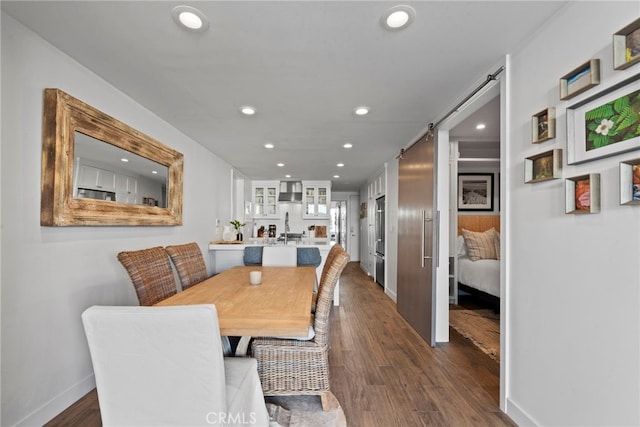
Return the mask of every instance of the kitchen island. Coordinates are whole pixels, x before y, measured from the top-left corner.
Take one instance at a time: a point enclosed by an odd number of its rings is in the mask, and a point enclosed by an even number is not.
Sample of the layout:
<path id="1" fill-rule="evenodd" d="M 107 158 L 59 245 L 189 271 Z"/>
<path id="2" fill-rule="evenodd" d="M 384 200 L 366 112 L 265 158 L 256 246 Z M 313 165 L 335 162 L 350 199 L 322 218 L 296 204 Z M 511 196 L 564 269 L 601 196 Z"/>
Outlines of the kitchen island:
<path id="1" fill-rule="evenodd" d="M 274 242 L 270 243 L 264 239 L 259 238 L 257 239 L 249 239 L 241 243 L 233 243 L 235 242 L 224 243 L 212 242 L 209 246 L 210 260 L 213 274 L 217 274 L 230 268 L 244 265 L 244 249 L 249 246 L 266 246 L 270 244 L 277 245 L 284 245 L 284 242 Z M 335 243 L 326 239 L 304 239 L 300 241 L 291 242 L 287 243 L 298 248 L 309 247 L 315 247 L 319 249 L 322 260 L 320 265 L 316 268 L 316 274 L 319 281 L 328 252 Z M 339 280 L 334 290 L 334 305 L 339 305 Z"/>

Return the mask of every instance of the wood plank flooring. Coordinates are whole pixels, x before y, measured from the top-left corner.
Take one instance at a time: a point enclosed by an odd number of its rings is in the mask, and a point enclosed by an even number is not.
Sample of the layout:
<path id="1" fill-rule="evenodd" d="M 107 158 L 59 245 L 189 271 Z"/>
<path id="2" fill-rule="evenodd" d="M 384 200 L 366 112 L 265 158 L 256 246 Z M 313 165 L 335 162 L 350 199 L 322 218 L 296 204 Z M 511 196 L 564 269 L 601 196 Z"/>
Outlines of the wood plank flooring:
<path id="1" fill-rule="evenodd" d="M 332 308 L 330 366 L 332 391 L 342 405 L 349 427 L 389 426 L 516 426 L 499 408 L 499 365 L 454 330 L 450 330 L 450 342 L 439 344 L 435 349 L 428 346 L 397 312 L 395 305 L 384 293 L 382 289 L 361 271 L 356 261 L 347 266 L 340 280 L 340 306 Z M 49 422 L 46 426 L 84 427 L 101 426 L 97 396 L 94 390 Z"/>

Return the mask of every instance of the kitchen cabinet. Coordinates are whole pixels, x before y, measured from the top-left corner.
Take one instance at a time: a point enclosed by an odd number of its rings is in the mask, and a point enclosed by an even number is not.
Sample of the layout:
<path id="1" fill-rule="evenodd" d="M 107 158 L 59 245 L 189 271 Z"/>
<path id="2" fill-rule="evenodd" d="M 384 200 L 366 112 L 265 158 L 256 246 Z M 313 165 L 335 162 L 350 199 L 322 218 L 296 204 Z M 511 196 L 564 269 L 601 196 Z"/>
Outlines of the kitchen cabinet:
<path id="1" fill-rule="evenodd" d="M 302 215 L 304 219 L 330 218 L 330 206 L 331 200 L 330 196 L 331 190 L 331 181 L 302 181 L 303 201 L 303 211 Z"/>
<path id="2" fill-rule="evenodd" d="M 114 172 L 86 165 L 80 165 L 78 171 L 77 188 L 83 188 L 87 189 L 114 192 L 116 191 L 116 175 Z"/>
<path id="3" fill-rule="evenodd" d="M 253 217 L 257 219 L 263 218 L 266 219 L 279 219 L 280 217 L 278 200 L 279 192 L 279 181 L 253 181 L 252 184 L 253 208 Z"/>
<path id="4" fill-rule="evenodd" d="M 116 201 L 120 203 L 129 204 L 138 204 L 138 191 L 137 187 L 138 183 L 137 179 L 126 175 L 116 174 Z"/>
<path id="5" fill-rule="evenodd" d="M 129 194 L 129 195 L 138 193 L 137 187 L 137 183 L 138 183 L 136 178 L 124 175 L 118 174 L 116 177 L 116 188 L 117 193 Z"/>
<path id="6" fill-rule="evenodd" d="M 385 195 L 386 191 L 386 184 L 385 173 L 384 171 L 378 175 L 369 182 L 368 187 L 368 199 L 376 199 Z"/>

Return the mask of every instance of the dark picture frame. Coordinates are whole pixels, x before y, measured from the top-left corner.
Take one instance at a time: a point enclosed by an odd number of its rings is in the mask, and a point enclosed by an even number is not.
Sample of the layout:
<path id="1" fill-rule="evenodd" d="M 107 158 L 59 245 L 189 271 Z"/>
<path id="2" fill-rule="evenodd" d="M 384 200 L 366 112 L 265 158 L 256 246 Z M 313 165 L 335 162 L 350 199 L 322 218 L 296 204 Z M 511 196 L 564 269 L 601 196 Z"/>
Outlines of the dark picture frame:
<path id="1" fill-rule="evenodd" d="M 615 71 L 625 69 L 639 62 L 640 62 L 640 17 L 617 32 L 613 36 L 613 63 Z"/>
<path id="2" fill-rule="evenodd" d="M 460 173 L 458 176 L 458 211 L 493 211 L 494 189 L 493 181 L 494 177 L 492 173 Z"/>
<path id="3" fill-rule="evenodd" d="M 640 149 L 640 118 L 637 113 L 630 114 L 629 111 L 640 109 L 640 89 L 637 82 L 640 78 L 639 73 L 567 108 L 566 112 L 567 122 L 567 164 L 577 164 L 634 150 Z"/>

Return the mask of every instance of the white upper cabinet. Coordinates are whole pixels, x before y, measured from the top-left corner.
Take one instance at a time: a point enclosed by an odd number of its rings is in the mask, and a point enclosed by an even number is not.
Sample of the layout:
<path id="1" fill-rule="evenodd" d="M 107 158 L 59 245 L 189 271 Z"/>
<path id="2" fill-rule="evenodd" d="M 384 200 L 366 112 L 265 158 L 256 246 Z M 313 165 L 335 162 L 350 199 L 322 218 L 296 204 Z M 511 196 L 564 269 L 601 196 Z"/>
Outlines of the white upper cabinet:
<path id="1" fill-rule="evenodd" d="M 330 218 L 331 189 L 331 181 L 302 181 L 303 199 L 303 218 L 307 219 L 322 218 Z"/>
<path id="2" fill-rule="evenodd" d="M 262 218 L 279 219 L 280 217 L 278 200 L 279 192 L 279 181 L 253 181 L 252 184 L 253 206 L 253 217 L 257 219 Z"/>
<path id="3" fill-rule="evenodd" d="M 386 191 L 386 187 L 385 170 L 378 175 L 374 179 L 368 183 L 368 199 L 376 199 L 380 197 L 385 195 Z"/>
<path id="4" fill-rule="evenodd" d="M 116 199 L 119 203 L 132 204 L 138 204 L 138 182 L 136 178 L 124 175 L 118 174 L 116 176 Z"/>
<path id="5" fill-rule="evenodd" d="M 80 165 L 79 167 L 78 174 L 77 187 L 86 189 L 116 192 L 116 175 L 114 172 L 90 166 Z"/>

